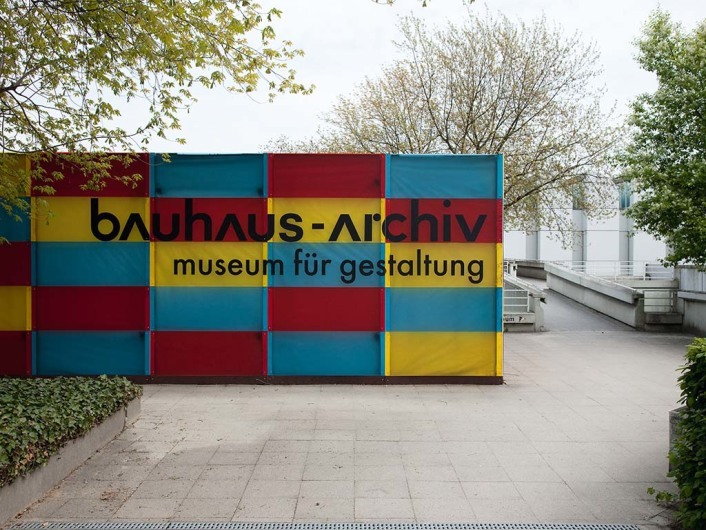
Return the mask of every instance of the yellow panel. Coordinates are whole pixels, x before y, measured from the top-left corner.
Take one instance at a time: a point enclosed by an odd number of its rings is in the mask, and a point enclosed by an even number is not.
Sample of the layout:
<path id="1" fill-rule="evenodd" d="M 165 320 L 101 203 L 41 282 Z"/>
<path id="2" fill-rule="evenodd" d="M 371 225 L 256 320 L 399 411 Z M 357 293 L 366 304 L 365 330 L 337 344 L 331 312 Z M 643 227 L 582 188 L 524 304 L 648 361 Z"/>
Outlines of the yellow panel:
<path id="1" fill-rule="evenodd" d="M 8 176 L 10 182 L 17 185 L 19 195 L 28 197 L 30 194 L 30 159 L 25 155 L 8 154 L 6 153 L 1 155 L 0 165 L 3 167 L 2 173 Z"/>
<path id="2" fill-rule="evenodd" d="M 268 244 L 266 243 L 261 243 L 261 255 L 264 260 L 268 260 Z M 262 277 L 261 286 L 263 287 L 267 287 L 268 285 L 268 277 L 266 273 L 268 271 L 264 271 L 265 273 L 266 274 L 262 274 L 261 279 Z M 283 267 L 287 266 L 283 264 Z"/>
<path id="3" fill-rule="evenodd" d="M 503 278 L 497 274 L 495 243 L 479 243 L 475 244 L 463 243 L 392 243 L 387 261 L 391 287 L 499 287 Z M 391 263 L 393 257 L 395 262 Z"/>
<path id="4" fill-rule="evenodd" d="M 496 375 L 501 376 L 503 375 L 504 357 L 504 340 L 502 332 L 498 332 L 496 339 L 497 358 L 496 367 Z"/>
<path id="5" fill-rule="evenodd" d="M 264 263 L 263 249 L 266 247 L 261 243 L 186 242 L 160 242 L 155 245 L 155 280 L 157 286 L 208 286 L 229 287 L 238 286 L 261 287 L 266 280 L 262 278 L 265 270 L 269 272 L 274 265 L 276 274 L 282 274 L 275 263 Z M 280 262 L 284 268 L 286 263 Z"/>
<path id="6" fill-rule="evenodd" d="M 377 199 L 357 199 L 285 198 L 275 198 L 272 202 L 276 220 L 289 213 L 299 215 L 302 219 L 302 223 L 297 223 L 303 230 L 302 242 L 351 242 L 355 241 L 366 242 L 381 242 L 381 201 Z M 282 242 L 278 230 L 272 241 Z M 322 224 L 324 228 L 316 228 L 315 224 Z"/>
<path id="7" fill-rule="evenodd" d="M 150 229 L 149 198 L 133 197 L 105 197 L 97 199 L 95 216 L 92 224 L 91 205 L 91 197 L 51 197 L 46 200 L 46 206 L 42 206 L 44 199 L 32 198 L 32 206 L 37 215 L 35 223 L 36 232 L 33 237 L 38 241 L 74 241 L 78 242 L 123 241 L 144 241 L 140 228 L 143 228 L 148 233 Z"/>
<path id="8" fill-rule="evenodd" d="M 388 259 L 389 261 L 391 247 L 389 243 L 384 243 L 384 257 L 387 263 Z M 382 198 L 381 203 L 381 212 L 383 219 L 386 214 L 386 200 Z M 390 278 L 389 274 L 385 274 L 384 280 L 386 289 L 390 287 Z M 389 375 L 389 354 L 387 357 L 387 362 L 386 375 Z M 389 337 L 387 337 L 386 342 L 386 352 L 389 352 Z"/>
<path id="9" fill-rule="evenodd" d="M 496 361 L 497 333 L 491 332 L 391 332 L 389 353 L 390 361 L 390 375 L 395 376 L 496 376 Z"/>
<path id="10" fill-rule="evenodd" d="M 391 372 L 390 343 L 390 332 L 385 332 L 385 376 L 389 376 Z"/>
<path id="11" fill-rule="evenodd" d="M 31 287 L 19 286 L 2 286 L 0 289 L 0 330 L 7 331 L 24 331 L 31 330 Z"/>
<path id="12" fill-rule="evenodd" d="M 497 266 L 496 271 L 497 277 L 499 281 L 497 286 L 502 286 L 502 282 L 504 277 L 504 260 L 503 245 L 499 242 L 496 247 L 496 264 Z"/>

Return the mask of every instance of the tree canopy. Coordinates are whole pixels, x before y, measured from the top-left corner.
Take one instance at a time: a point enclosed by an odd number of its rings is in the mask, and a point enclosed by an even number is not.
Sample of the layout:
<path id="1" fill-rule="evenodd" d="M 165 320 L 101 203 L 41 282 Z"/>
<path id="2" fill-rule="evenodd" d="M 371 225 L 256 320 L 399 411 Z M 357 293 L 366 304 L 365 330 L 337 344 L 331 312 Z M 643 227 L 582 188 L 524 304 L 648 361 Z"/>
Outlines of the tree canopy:
<path id="1" fill-rule="evenodd" d="M 637 43 L 638 53 L 637 60 L 642 68 L 656 75 L 658 86 L 655 92 L 641 95 L 633 102 L 629 122 L 632 128 L 631 140 L 622 158 L 624 170 L 622 175 L 639 194 L 640 200 L 628 211 L 638 227 L 664 240 L 668 245 L 667 265 L 686 261 L 706 269 L 706 20 L 701 22 L 693 31 L 687 32 L 665 12 L 656 11 L 649 18 Z"/>
<path id="2" fill-rule="evenodd" d="M 7 210 L 27 207 L 18 197 L 26 194 L 27 178 L 24 165 L 8 154 L 28 155 L 34 162 L 59 152 L 66 163 L 80 166 L 87 176 L 86 186 L 100 189 L 102 179 L 109 178 L 108 166 L 125 155 L 86 156 L 112 152 L 132 152 L 152 136 L 166 137 L 179 128 L 179 112 L 194 102 L 194 88 L 223 86 L 237 92 L 251 92 L 264 82 L 271 97 L 278 92 L 298 93 L 311 90 L 298 82 L 287 64 L 301 52 L 286 41 L 278 42 L 271 22 L 281 15 L 278 9 L 265 10 L 250 0 L 6 0 L 0 4 L 0 151 L 6 156 L 0 156 L 0 206 Z M 143 114 L 145 121 L 131 131 L 121 126 L 121 110 L 134 104 Z M 47 188 L 60 174 L 45 175 L 35 163 L 32 169 Z"/>
<path id="3" fill-rule="evenodd" d="M 530 23 L 514 22 L 502 15 L 477 15 L 469 10 L 468 19 L 431 30 L 415 17 L 405 18 L 401 24 L 402 40 L 397 44 L 402 58 L 385 68 L 379 77 L 365 79 L 350 95 L 340 97 L 325 118 L 325 124 L 314 138 L 299 140 L 280 138 L 268 144 L 268 149 L 283 151 L 318 151 L 417 153 L 505 153 L 505 217 L 507 225 L 531 230 L 543 226 L 559 229 L 569 228 L 571 206 L 577 202 L 591 215 L 600 213 L 615 192 L 610 161 L 619 131 L 609 125 L 612 119 L 600 110 L 601 87 L 596 83 L 600 72 L 595 46 L 583 43 L 577 35 L 567 36 L 543 19 Z"/>

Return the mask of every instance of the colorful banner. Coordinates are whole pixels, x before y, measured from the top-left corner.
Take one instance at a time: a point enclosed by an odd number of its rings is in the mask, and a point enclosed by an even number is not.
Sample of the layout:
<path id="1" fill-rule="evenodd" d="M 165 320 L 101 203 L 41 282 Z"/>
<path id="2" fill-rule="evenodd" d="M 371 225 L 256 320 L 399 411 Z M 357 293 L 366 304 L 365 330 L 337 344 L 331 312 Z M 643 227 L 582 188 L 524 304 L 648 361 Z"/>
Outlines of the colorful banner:
<path id="1" fill-rule="evenodd" d="M 43 166 L 46 174 L 65 172 L 53 196 L 29 195 L 33 215 L 18 222 L 0 211 L 0 235 L 11 242 L 0 248 L 0 373 L 12 375 L 120 374 L 153 377 L 348 377 L 473 377 L 502 382 L 502 157 L 498 155 L 382 155 L 310 154 L 190 155 L 160 155 L 143 153 L 130 164 L 114 163 L 113 179 L 99 192 L 85 189 L 83 173 L 54 161 Z M 136 186 L 126 186 L 117 180 L 137 174 L 142 177 Z"/>

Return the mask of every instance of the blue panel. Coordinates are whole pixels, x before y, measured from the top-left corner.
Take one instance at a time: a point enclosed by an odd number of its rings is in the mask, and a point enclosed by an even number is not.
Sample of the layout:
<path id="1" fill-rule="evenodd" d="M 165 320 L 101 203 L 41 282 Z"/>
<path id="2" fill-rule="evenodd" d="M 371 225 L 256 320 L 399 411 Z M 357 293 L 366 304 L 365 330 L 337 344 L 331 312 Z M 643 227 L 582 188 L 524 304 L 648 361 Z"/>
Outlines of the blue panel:
<path id="1" fill-rule="evenodd" d="M 264 197 L 266 192 L 265 181 L 266 155 L 258 154 L 236 155 L 188 155 L 170 154 L 170 162 L 164 162 L 159 155 L 154 157 L 152 169 L 153 197 Z"/>
<path id="2" fill-rule="evenodd" d="M 263 288 L 256 287 L 252 288 L 237 287 L 233 288 L 207 287 L 158 287 L 151 290 L 155 292 L 155 311 L 153 318 L 154 330 L 213 331 L 263 331 Z"/>
<path id="3" fill-rule="evenodd" d="M 145 339 L 143 342 L 143 353 L 142 368 L 144 374 L 151 374 L 151 353 L 152 349 L 151 345 L 152 341 L 152 332 L 144 332 Z"/>
<path id="4" fill-rule="evenodd" d="M 391 198 L 391 173 L 390 169 L 391 165 L 391 155 L 386 153 L 385 158 L 385 198 Z"/>
<path id="5" fill-rule="evenodd" d="M 494 155 L 392 155 L 389 159 L 389 169 L 388 182 L 390 198 L 500 198 L 501 191 L 497 186 L 498 157 Z"/>
<path id="6" fill-rule="evenodd" d="M 287 332 L 272 332 L 270 338 L 272 352 L 270 368 L 270 375 L 346 376 L 361 376 L 384 375 L 384 366 L 381 366 L 380 341 L 378 333 L 355 333 L 337 332 L 333 333 Z"/>
<path id="7" fill-rule="evenodd" d="M 32 338 L 31 353 L 32 357 L 31 362 L 32 366 L 31 367 L 31 375 L 37 375 L 37 332 L 32 330 Z"/>
<path id="8" fill-rule="evenodd" d="M 504 154 L 498 154 L 496 160 L 497 160 L 496 173 L 496 181 L 497 197 L 500 198 L 504 197 Z"/>
<path id="9" fill-rule="evenodd" d="M 3 237 L 9 241 L 30 241 L 31 237 L 31 232 L 30 230 L 31 224 L 27 213 L 15 210 L 20 219 L 19 221 L 6 212 L 4 208 L 0 207 L 0 238 Z M 23 199 L 24 201 L 28 203 L 30 199 Z"/>
<path id="10" fill-rule="evenodd" d="M 320 287 L 384 287 L 384 270 L 382 275 L 377 267 L 378 260 L 384 261 L 384 244 L 372 243 L 351 244 L 347 243 L 271 243 L 268 247 L 268 259 L 281 259 L 284 264 L 284 275 L 278 276 L 274 275 L 268 276 L 268 285 L 272 287 L 301 287 L 305 286 Z M 313 264 L 314 253 L 318 262 L 318 271 L 310 276 L 305 272 L 304 261 Z M 325 266 L 325 274 L 322 274 L 323 260 L 331 260 Z M 301 263 L 295 267 L 295 255 Z M 308 253 L 312 258 L 306 259 Z"/>
<path id="11" fill-rule="evenodd" d="M 481 288 L 465 289 L 443 288 L 391 288 L 389 292 L 389 310 L 388 331 L 497 331 L 501 329 L 497 308 L 499 288 Z"/>
<path id="12" fill-rule="evenodd" d="M 51 332 L 36 332 L 35 373 L 40 376 L 71 375 L 147 375 L 145 368 L 145 357 L 147 334 L 143 332 Z"/>
<path id="13" fill-rule="evenodd" d="M 36 285 L 57 286 L 149 286 L 149 244 L 137 242 L 110 243 L 56 242 L 38 242 L 34 244 L 36 271 Z"/>

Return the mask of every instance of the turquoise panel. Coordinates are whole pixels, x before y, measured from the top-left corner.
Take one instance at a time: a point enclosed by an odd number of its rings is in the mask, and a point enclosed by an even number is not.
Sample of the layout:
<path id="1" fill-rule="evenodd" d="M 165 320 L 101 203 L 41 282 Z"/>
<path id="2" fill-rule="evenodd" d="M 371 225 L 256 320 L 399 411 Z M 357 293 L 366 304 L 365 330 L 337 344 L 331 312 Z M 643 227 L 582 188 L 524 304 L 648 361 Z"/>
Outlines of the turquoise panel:
<path id="1" fill-rule="evenodd" d="M 496 332 L 502 329 L 501 315 L 498 306 L 500 288 L 481 288 L 465 289 L 443 288 L 390 288 L 389 293 L 389 308 L 387 326 L 388 331 L 463 331 Z"/>
<path id="2" fill-rule="evenodd" d="M 34 367 L 36 375 L 45 376 L 72 375 L 148 375 L 150 371 L 146 370 L 147 332 L 56 332 L 35 332 L 34 353 Z"/>
<path id="3" fill-rule="evenodd" d="M 13 215 L 8 214 L 3 207 L 0 207 L 0 237 L 3 237 L 9 241 L 30 241 L 31 237 L 31 224 L 28 215 L 15 209 L 16 214 L 21 218 L 19 220 L 15 219 Z M 21 199 L 28 203 L 30 199 Z"/>
<path id="4" fill-rule="evenodd" d="M 304 243 L 300 244 L 284 243 L 271 243 L 268 247 L 268 259 L 281 259 L 284 264 L 284 275 L 269 275 L 267 284 L 272 287 L 348 287 L 384 287 L 384 274 L 378 274 L 377 262 L 385 258 L 384 244 L 372 243 Z M 296 257 L 299 262 L 298 266 L 295 262 Z M 313 269 L 315 263 L 318 269 Z"/>
<path id="5" fill-rule="evenodd" d="M 498 199 L 504 197 L 504 154 L 498 154 L 496 161 L 496 191 Z"/>
<path id="6" fill-rule="evenodd" d="M 207 197 L 264 197 L 266 192 L 266 155 L 260 154 L 226 155 L 195 155 L 169 154 L 170 162 L 164 162 L 159 154 L 151 157 L 151 194 L 155 197 L 184 197 L 188 198 Z"/>
<path id="7" fill-rule="evenodd" d="M 324 332 L 320 333 L 304 332 L 271 332 L 269 336 L 270 356 L 269 375 L 280 376 L 365 376 L 384 375 L 384 365 L 381 365 L 380 338 L 378 333 Z"/>
<path id="8" fill-rule="evenodd" d="M 35 260 L 35 285 L 52 286 L 149 286 L 149 244 L 137 242 L 110 243 L 56 242 L 38 242 L 33 244 Z"/>
<path id="9" fill-rule="evenodd" d="M 502 158 L 498 155 L 392 155 L 388 157 L 387 188 L 389 198 L 478 198 L 495 199 L 501 197 L 502 190 L 498 188 L 498 172 L 502 165 Z"/>
<path id="10" fill-rule="evenodd" d="M 264 331 L 263 317 L 264 289 L 257 287 L 253 288 L 239 287 L 228 288 L 212 287 L 157 287 L 152 289 L 154 300 L 153 329 L 157 330 L 210 331 Z"/>

